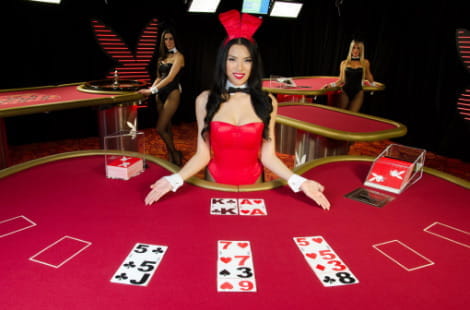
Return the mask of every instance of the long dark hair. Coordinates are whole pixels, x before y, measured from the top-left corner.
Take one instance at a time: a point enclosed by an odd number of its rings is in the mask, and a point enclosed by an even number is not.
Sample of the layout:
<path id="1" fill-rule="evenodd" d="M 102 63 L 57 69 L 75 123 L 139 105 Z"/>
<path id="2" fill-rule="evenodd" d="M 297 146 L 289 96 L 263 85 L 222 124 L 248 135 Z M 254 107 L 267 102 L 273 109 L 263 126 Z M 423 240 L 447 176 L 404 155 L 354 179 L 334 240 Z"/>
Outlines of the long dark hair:
<path id="1" fill-rule="evenodd" d="M 228 56 L 228 52 L 231 46 L 238 44 L 246 46 L 252 58 L 252 69 L 247 84 L 253 107 L 256 114 L 264 122 L 263 138 L 269 140 L 269 125 L 271 117 L 271 113 L 273 110 L 272 101 L 267 92 L 262 91 L 262 77 L 263 77 L 261 60 L 256 43 L 254 43 L 244 38 L 237 38 L 230 41 L 222 43 L 217 54 L 214 74 L 214 78 L 206 106 L 206 116 L 204 120 L 204 127 L 200 133 L 204 138 L 209 130 L 209 124 L 219 109 L 221 104 L 229 99 L 229 95 L 225 87 L 227 82 L 226 67 L 226 61 Z"/>
<path id="2" fill-rule="evenodd" d="M 161 61 L 167 58 L 168 54 L 168 51 L 166 47 L 164 38 L 167 33 L 172 34 L 175 45 L 175 46 L 178 50 L 179 45 L 178 44 L 177 37 L 174 29 L 170 28 L 168 28 L 162 31 L 160 38 L 159 51 L 160 58 L 159 56 L 159 61 Z"/>

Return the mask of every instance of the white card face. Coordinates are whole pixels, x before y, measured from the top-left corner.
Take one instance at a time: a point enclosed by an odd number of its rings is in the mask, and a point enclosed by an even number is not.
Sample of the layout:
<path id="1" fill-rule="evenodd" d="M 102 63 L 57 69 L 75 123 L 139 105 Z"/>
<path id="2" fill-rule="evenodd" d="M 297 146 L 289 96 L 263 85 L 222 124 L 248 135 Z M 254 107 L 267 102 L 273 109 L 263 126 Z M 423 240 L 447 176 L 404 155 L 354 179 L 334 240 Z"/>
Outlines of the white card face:
<path id="1" fill-rule="evenodd" d="M 220 240 L 218 244 L 217 273 L 217 287 L 218 292 L 256 292 L 256 285 L 253 260 L 250 243 L 249 241 L 234 241 Z"/>
<path id="2" fill-rule="evenodd" d="M 294 237 L 294 241 L 303 255 L 309 265 L 323 285 L 328 287 L 360 283 L 358 280 L 344 263 L 328 244 L 322 236 L 311 236 L 309 237 Z"/>
<path id="3" fill-rule="evenodd" d="M 211 198 L 211 202 L 210 204 L 211 208 L 210 210 L 210 214 L 215 215 L 238 215 L 238 208 L 237 199 L 235 198 Z"/>
<path id="4" fill-rule="evenodd" d="M 147 286 L 158 267 L 168 247 L 163 245 L 154 245 L 139 243 L 137 243 L 115 273 L 111 279 L 111 282 L 115 283 L 139 286 Z"/>
<path id="5" fill-rule="evenodd" d="M 267 215 L 266 205 L 265 204 L 264 199 L 249 199 L 240 198 L 238 201 L 239 214 L 241 215 L 250 216 L 263 216 Z"/>

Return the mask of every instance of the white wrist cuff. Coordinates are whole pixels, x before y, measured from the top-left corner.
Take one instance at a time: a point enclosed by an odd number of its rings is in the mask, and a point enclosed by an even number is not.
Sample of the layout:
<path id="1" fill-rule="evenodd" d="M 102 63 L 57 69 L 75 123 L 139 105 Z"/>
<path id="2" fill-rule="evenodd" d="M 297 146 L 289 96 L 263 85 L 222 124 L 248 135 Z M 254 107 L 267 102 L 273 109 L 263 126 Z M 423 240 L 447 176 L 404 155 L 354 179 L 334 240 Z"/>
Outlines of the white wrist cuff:
<path id="1" fill-rule="evenodd" d="M 330 87 L 336 87 L 337 86 L 336 82 L 332 82 L 328 85 L 330 85 Z"/>
<path id="2" fill-rule="evenodd" d="M 182 186 L 184 182 L 183 178 L 177 173 L 174 174 L 169 176 L 165 176 L 164 178 L 169 182 L 172 188 L 172 191 L 175 192 L 179 189 L 178 188 Z"/>
<path id="3" fill-rule="evenodd" d="M 156 94 L 158 93 L 158 88 L 155 86 L 154 86 L 150 88 L 151 94 L 155 95 Z"/>
<path id="4" fill-rule="evenodd" d="M 307 179 L 297 174 L 293 174 L 288 180 L 288 184 L 292 191 L 296 193 L 300 191 L 301 191 L 300 187 Z"/>
<path id="5" fill-rule="evenodd" d="M 376 82 L 372 82 L 369 84 L 373 87 L 376 87 L 377 86 Z"/>

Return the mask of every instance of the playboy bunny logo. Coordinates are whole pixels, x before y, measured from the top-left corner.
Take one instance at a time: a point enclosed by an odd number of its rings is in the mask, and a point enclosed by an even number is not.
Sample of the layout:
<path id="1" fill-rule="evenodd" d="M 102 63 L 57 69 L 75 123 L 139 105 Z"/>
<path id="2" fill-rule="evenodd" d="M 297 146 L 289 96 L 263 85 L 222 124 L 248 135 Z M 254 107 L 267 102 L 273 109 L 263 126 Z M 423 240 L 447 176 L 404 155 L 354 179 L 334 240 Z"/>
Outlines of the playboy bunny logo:
<path id="1" fill-rule="evenodd" d="M 113 58 L 118 64 L 107 74 L 106 78 L 114 79 L 114 71 L 117 70 L 121 79 L 132 79 L 141 80 L 149 83 L 151 79 L 148 70 L 148 66 L 151 60 L 155 50 L 158 33 L 158 28 L 157 19 L 152 19 L 143 30 L 139 38 L 135 54 L 130 51 L 126 43 L 108 27 L 102 22 L 95 20 L 91 21 L 94 32 L 98 42 L 105 52 Z"/>
<path id="2" fill-rule="evenodd" d="M 470 31 L 465 29 L 457 29 L 456 33 L 457 49 L 459 53 L 461 59 L 466 69 L 470 72 Z M 457 108 L 465 120 L 470 120 L 470 84 L 459 96 L 457 100 Z"/>

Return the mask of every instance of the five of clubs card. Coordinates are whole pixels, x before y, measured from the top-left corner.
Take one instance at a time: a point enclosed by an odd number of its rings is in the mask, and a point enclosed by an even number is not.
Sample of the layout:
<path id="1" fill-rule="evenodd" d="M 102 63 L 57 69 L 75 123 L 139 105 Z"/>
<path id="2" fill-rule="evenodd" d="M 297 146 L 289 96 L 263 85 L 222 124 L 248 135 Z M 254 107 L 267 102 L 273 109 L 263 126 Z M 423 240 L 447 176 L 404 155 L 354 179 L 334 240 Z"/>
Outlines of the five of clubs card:
<path id="1" fill-rule="evenodd" d="M 154 245 L 139 243 L 137 243 L 112 277 L 111 282 L 139 286 L 147 286 L 153 275 L 157 269 L 164 255 L 167 250 L 167 246 L 159 245 Z"/>

